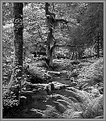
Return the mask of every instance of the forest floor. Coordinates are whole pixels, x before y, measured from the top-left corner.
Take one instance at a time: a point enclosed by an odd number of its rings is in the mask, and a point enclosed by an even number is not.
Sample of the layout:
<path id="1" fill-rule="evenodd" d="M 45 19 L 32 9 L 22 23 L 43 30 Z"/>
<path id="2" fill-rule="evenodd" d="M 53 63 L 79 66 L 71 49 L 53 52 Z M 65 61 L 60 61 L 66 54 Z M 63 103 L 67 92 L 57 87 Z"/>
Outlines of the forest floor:
<path id="1" fill-rule="evenodd" d="M 48 71 L 48 72 L 52 77 L 52 78 L 49 83 L 44 83 L 39 85 L 44 87 L 39 89 L 39 91 L 34 91 L 37 89 L 33 87 L 34 88 L 30 90 L 26 90 L 33 93 L 29 94 L 29 96 L 23 95 L 21 96 L 22 100 L 22 105 L 21 103 L 20 109 L 12 109 L 11 111 L 3 113 L 5 114 L 4 118 L 52 118 L 50 119 L 59 118 L 72 119 L 81 118 L 79 119 L 86 118 L 103 118 L 103 106 L 104 108 L 103 102 L 104 98 L 103 97 L 103 88 L 104 90 L 103 83 L 103 72 L 104 74 L 103 67 L 103 58 L 96 59 L 92 59 L 72 61 L 68 59 L 58 59 L 60 60 L 54 59 L 53 62 L 55 66 L 56 64 L 57 68 L 53 71 Z"/>

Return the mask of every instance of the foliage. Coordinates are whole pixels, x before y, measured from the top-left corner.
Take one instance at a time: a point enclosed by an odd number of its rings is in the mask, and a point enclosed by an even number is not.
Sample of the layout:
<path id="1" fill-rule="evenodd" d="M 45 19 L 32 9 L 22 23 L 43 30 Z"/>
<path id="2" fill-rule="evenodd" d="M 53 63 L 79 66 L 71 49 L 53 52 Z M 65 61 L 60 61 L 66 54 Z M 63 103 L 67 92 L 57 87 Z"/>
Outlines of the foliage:
<path id="1" fill-rule="evenodd" d="M 13 28 L 11 27 L 12 28 L 7 29 L 9 28 L 4 29 L 6 28 L 3 28 L 2 42 L 2 46 L 3 54 L 2 55 L 3 59 L 2 57 L 3 65 L 3 76 L 4 80 L 3 78 L 3 84 L 7 84 L 8 83 L 10 78 L 9 78 L 11 75 L 12 70 L 13 66 L 14 55 L 13 40 Z"/>
<path id="2" fill-rule="evenodd" d="M 3 53 L 2 56 L 3 58 L 2 63 L 3 80 L 2 78 L 3 86 L 3 108 L 7 110 L 9 106 L 13 108 L 15 106 L 20 108 L 19 116 L 22 115 L 22 118 L 28 117 L 29 118 L 59 118 L 74 119 L 81 118 L 79 119 L 96 118 L 103 118 L 103 102 L 103 79 L 104 81 L 103 72 L 103 58 L 97 59 L 80 60 L 75 60 L 71 61 L 73 55 L 76 56 L 75 53 L 81 55 L 81 57 L 86 56 L 92 55 L 97 53 L 97 48 L 98 34 L 99 36 L 100 44 L 100 48 L 103 48 L 103 3 L 73 2 L 67 2 L 63 3 L 57 2 L 49 2 L 49 11 L 54 15 L 55 13 L 55 22 L 59 20 L 63 22 L 58 22 L 54 26 L 50 26 L 53 28 L 53 36 L 56 42 L 57 48 L 54 48 L 53 53 L 53 65 L 54 71 L 48 70 L 48 63 L 45 61 L 47 57 L 44 54 L 47 47 L 47 39 L 49 31 L 47 25 L 46 17 L 45 12 L 45 2 L 24 3 L 23 14 L 23 22 L 24 26 L 23 35 L 23 39 L 24 43 L 23 48 L 23 72 L 21 86 L 21 94 L 20 100 L 16 98 L 15 91 L 19 90 L 15 78 L 14 81 L 14 85 L 7 92 L 8 84 L 14 68 L 14 38 L 13 26 L 14 28 L 13 19 L 13 7 L 12 3 L 4 2 L 2 6 L 3 18 L 2 43 L 2 49 Z M 19 100 L 21 103 L 21 109 L 19 104 Z M 51 41 L 51 46 L 54 41 Z"/>
<path id="3" fill-rule="evenodd" d="M 59 113 L 55 108 L 55 107 L 50 106 L 50 108 L 48 105 L 48 107 L 44 113 L 44 118 L 50 118 L 54 119 L 55 118 L 62 118 L 62 117 Z"/>
<path id="4" fill-rule="evenodd" d="M 3 9 L 2 13 L 3 21 L 3 25 L 10 24 L 12 21 L 13 23 L 13 4 L 10 2 L 3 2 L 2 7 L 2 11 Z"/>
<path id="5" fill-rule="evenodd" d="M 103 77 L 103 58 L 101 58 L 94 63 L 89 66 L 87 67 L 89 68 L 84 68 L 80 71 L 83 71 L 79 74 L 80 80 L 79 78 L 79 83 L 81 80 L 81 84 L 82 82 L 85 86 L 86 83 L 86 86 L 90 85 L 94 85 L 98 83 L 103 83 L 104 78 Z"/>

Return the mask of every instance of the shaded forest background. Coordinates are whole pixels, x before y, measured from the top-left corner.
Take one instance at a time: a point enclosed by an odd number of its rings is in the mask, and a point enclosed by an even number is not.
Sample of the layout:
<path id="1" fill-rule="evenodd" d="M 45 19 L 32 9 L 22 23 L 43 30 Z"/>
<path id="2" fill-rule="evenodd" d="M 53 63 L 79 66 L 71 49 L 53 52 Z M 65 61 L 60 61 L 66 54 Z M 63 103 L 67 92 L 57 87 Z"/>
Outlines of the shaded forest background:
<path id="1" fill-rule="evenodd" d="M 71 94 L 76 96 L 73 98 L 77 98 L 76 94 L 79 95 L 78 104 L 81 97 L 88 94 L 82 94 L 82 90 L 86 91 L 85 87 L 93 86 L 93 88 L 99 90 L 100 95 L 96 94 L 97 98 L 93 94 L 93 99 L 99 98 L 103 100 L 103 47 L 103 23 L 103 3 L 73 2 L 60 3 L 56 2 L 44 3 L 40 2 L 28 3 L 18 3 L 4 2 L 2 5 L 2 68 L 3 102 L 4 116 L 7 110 L 11 110 L 14 111 L 14 106 L 17 107 L 18 106 L 24 109 L 24 105 L 28 103 L 29 104 L 32 97 L 32 92 L 39 90 L 39 84 L 43 84 L 43 88 L 46 83 L 46 89 L 44 88 L 47 92 L 46 96 L 52 94 L 52 87 L 54 91 L 56 89 L 54 81 L 61 82 L 59 89 L 63 88 L 74 87 L 70 90 L 75 92 Z M 87 109 L 85 114 L 84 106 L 87 107 L 87 104 L 80 105 L 79 109 L 75 115 L 70 113 L 68 117 L 68 111 L 70 112 L 72 107 L 66 110 L 65 111 L 65 107 L 59 106 L 62 107 L 58 109 L 61 113 L 53 113 L 56 111 L 53 106 L 51 112 L 47 110 L 41 114 L 44 116 L 39 115 L 25 114 L 24 117 L 39 117 L 54 118 L 56 115 L 56 118 L 62 118 L 62 116 L 65 118 L 76 118 L 78 116 L 81 118 L 94 118 L 102 115 L 103 111 L 94 113 L 94 116 L 90 116 L 92 111 L 89 111 L 93 104 L 89 105 Z M 10 117 L 17 117 L 17 115 L 15 114 Z M 88 96 L 85 100 L 90 101 Z M 51 90 L 47 87 L 51 85 Z M 57 106 L 57 101 L 53 103 Z M 85 68 L 85 62 L 88 65 Z M 5 115 L 9 118 L 9 114 Z M 37 89 L 32 91 L 32 88 Z M 78 102 L 74 100 L 73 103 Z M 68 83 L 66 80 L 68 77 Z M 66 92 L 67 95 L 70 92 Z M 27 103 L 25 100 L 27 97 Z M 67 99 L 68 101 L 73 99 Z M 32 112 L 36 112 L 34 109 Z M 78 94 L 78 89 L 79 91 L 80 94 Z M 97 87 L 98 83 L 100 85 Z M 71 101 L 67 103 L 72 103 Z M 99 107 L 96 105 L 97 109 Z M 83 67 L 84 64 L 85 70 Z M 24 116 L 19 116 L 20 117 Z"/>

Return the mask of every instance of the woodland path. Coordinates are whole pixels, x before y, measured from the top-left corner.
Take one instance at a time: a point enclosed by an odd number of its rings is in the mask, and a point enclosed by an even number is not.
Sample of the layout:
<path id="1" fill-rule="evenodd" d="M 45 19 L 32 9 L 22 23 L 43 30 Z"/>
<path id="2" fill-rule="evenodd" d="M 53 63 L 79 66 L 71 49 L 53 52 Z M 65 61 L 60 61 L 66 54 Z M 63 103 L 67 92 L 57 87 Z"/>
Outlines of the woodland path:
<path id="1" fill-rule="evenodd" d="M 94 99 L 88 95 L 90 94 L 85 91 L 79 90 L 79 86 L 81 86 L 78 84 L 77 77 L 75 77 L 76 71 L 72 77 L 72 73 L 73 74 L 70 70 L 71 76 L 67 75 L 68 70 L 55 71 L 49 71 L 48 73 L 52 75 L 53 78 L 52 78 L 51 82 L 47 83 L 39 84 L 35 84 L 31 85 L 29 82 L 26 86 L 27 89 L 24 91 L 21 97 L 21 103 L 20 107 L 8 111 L 6 118 L 7 117 L 11 116 L 9 117 L 30 118 L 67 118 L 68 112 L 67 113 L 68 109 L 70 113 L 70 116 L 72 112 L 78 113 L 78 117 L 82 118 L 82 115 L 80 115 L 83 111 L 84 106 L 86 106 L 87 107 L 89 103 L 91 103 Z M 90 63 L 85 62 L 85 64 L 83 61 L 83 64 L 86 68 L 94 62 L 90 61 Z M 103 99 L 103 95 L 102 95 L 95 97 L 98 98 L 99 98 L 99 96 L 102 101 Z M 77 63 L 74 68 L 79 67 Z M 83 108 L 81 107 L 83 104 Z M 101 113 L 100 111 L 100 115 L 102 115 Z M 74 115 L 73 113 L 72 115 Z M 81 63 L 80 64 L 81 66 Z"/>

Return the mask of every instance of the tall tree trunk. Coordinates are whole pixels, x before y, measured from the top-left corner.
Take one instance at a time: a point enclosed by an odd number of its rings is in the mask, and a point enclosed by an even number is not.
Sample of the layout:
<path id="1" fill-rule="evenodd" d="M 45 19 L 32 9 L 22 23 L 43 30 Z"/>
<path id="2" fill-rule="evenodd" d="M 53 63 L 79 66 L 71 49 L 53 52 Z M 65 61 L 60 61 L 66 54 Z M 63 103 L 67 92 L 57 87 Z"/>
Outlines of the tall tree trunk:
<path id="1" fill-rule="evenodd" d="M 52 30 L 52 28 L 49 28 L 49 31 L 47 41 L 48 44 L 47 49 L 47 56 L 49 60 L 49 66 L 52 66 L 52 50 L 50 44 L 51 46 L 51 39 L 53 39 Z"/>
<path id="2" fill-rule="evenodd" d="M 10 90 L 8 91 L 13 90 L 17 100 L 19 100 L 21 87 L 22 72 L 23 66 L 23 3 L 14 3 L 14 8 L 13 6 L 14 14 L 14 66 L 13 73 L 12 73 L 10 82 L 8 88 Z"/>
<path id="3" fill-rule="evenodd" d="M 53 40 L 53 30 L 50 22 L 50 18 L 48 17 L 49 11 L 48 9 L 49 5 L 48 3 L 45 3 L 45 10 L 47 19 L 47 23 L 49 30 L 48 36 L 47 39 L 47 57 L 49 61 L 49 66 L 53 67 L 51 66 L 53 65 L 52 62 L 52 53 L 51 44 Z M 50 15 L 49 14 L 49 16 L 50 16 Z"/>
<path id="4" fill-rule="evenodd" d="M 55 47 L 56 41 L 54 41 L 53 33 L 53 29 L 55 29 L 55 27 L 59 24 L 57 23 L 62 23 L 66 24 L 69 22 L 63 19 L 57 19 L 55 18 L 55 14 L 50 12 L 49 9 L 50 4 L 47 2 L 45 4 L 45 11 L 47 23 L 49 30 L 48 36 L 47 39 L 47 54 L 49 61 L 49 66 L 52 66 L 53 65 L 52 60 L 52 56 L 53 48 Z"/>

